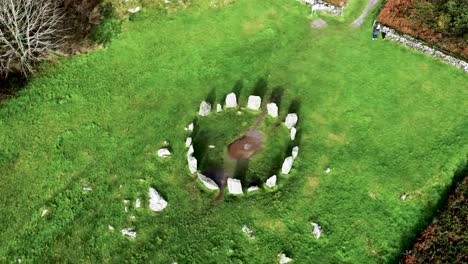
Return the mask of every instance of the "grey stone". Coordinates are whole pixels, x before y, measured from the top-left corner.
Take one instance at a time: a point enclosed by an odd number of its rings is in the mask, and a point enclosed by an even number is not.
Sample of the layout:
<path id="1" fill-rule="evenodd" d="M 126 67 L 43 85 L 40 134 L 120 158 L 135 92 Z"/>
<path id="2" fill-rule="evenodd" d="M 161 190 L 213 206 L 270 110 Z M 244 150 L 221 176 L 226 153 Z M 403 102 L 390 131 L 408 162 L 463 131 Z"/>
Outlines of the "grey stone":
<path id="1" fill-rule="evenodd" d="M 191 157 L 193 155 L 194 151 L 193 145 L 190 145 L 187 152 L 187 157 Z"/>
<path id="2" fill-rule="evenodd" d="M 41 216 L 41 217 L 45 217 L 43 216 L 47 215 L 48 211 L 48 209 L 44 209 L 43 211 L 42 209 Z"/>
<path id="3" fill-rule="evenodd" d="M 217 112 L 221 112 L 222 111 L 222 107 L 221 104 L 217 104 L 216 109 Z"/>
<path id="4" fill-rule="evenodd" d="M 298 117 L 296 113 L 289 113 L 286 118 L 285 121 L 285 125 L 289 128 L 287 129 L 291 129 L 291 128 L 296 126 L 298 119 Z"/>
<path id="5" fill-rule="evenodd" d="M 204 101 L 202 101 L 200 105 L 199 111 L 199 115 L 202 116 L 206 116 L 210 113 L 211 109 L 211 104 Z"/>
<path id="6" fill-rule="evenodd" d="M 292 260 L 292 259 L 288 257 L 283 253 L 279 255 L 279 263 L 282 264 L 286 264 L 291 262 Z"/>
<path id="7" fill-rule="evenodd" d="M 160 157 L 169 157 L 171 155 L 170 151 L 166 148 L 162 148 L 158 150 L 157 155 Z"/>
<path id="8" fill-rule="evenodd" d="M 136 199 L 135 204 L 135 208 L 140 208 L 141 206 L 141 200 L 140 199 Z"/>
<path id="9" fill-rule="evenodd" d="M 331 172 L 331 169 L 329 168 L 328 167 L 325 171 L 327 174 Z"/>
<path id="10" fill-rule="evenodd" d="M 403 193 L 400 197 L 401 200 L 404 201 L 408 198 L 408 195 L 405 193 Z"/>
<path id="11" fill-rule="evenodd" d="M 131 228 L 126 228 L 121 230 L 122 234 L 122 235 L 127 236 L 131 238 L 136 238 L 137 234 L 136 231 L 135 231 Z"/>
<path id="12" fill-rule="evenodd" d="M 137 6 L 133 8 L 129 8 L 127 11 L 130 13 L 136 13 L 140 11 L 141 9 L 141 7 L 139 6 Z"/>
<path id="13" fill-rule="evenodd" d="M 268 103 L 267 106 L 267 110 L 269 115 L 275 118 L 278 116 L 278 108 L 276 104 L 274 103 Z"/>
<path id="14" fill-rule="evenodd" d="M 185 145 L 188 149 L 192 144 L 192 138 L 190 137 L 188 137 L 185 142 Z"/>
<path id="15" fill-rule="evenodd" d="M 227 182 L 229 193 L 237 195 L 239 194 L 243 194 L 242 185 L 239 179 L 228 178 Z"/>
<path id="16" fill-rule="evenodd" d="M 190 156 L 187 158 L 188 162 L 188 166 L 191 173 L 193 174 L 197 172 L 197 159 L 195 157 L 191 156 Z"/>
<path id="17" fill-rule="evenodd" d="M 261 97 L 259 96 L 250 95 L 248 99 L 248 103 L 247 108 L 254 110 L 259 110 L 261 105 Z"/>
<path id="18" fill-rule="evenodd" d="M 295 140 L 296 135 L 297 131 L 295 127 L 292 127 L 290 131 L 290 136 L 291 140 Z"/>
<path id="19" fill-rule="evenodd" d="M 282 168 L 281 170 L 282 174 L 289 174 L 289 173 L 291 169 L 293 164 L 293 160 L 294 160 L 292 156 L 290 156 L 286 158 L 283 163 Z"/>
<path id="20" fill-rule="evenodd" d="M 299 147 L 297 146 L 295 146 L 292 150 L 292 158 L 295 159 L 296 159 L 297 156 L 299 151 Z"/>
<path id="21" fill-rule="evenodd" d="M 108 225 L 108 230 L 112 232 L 114 231 L 114 227 L 110 225 Z"/>
<path id="22" fill-rule="evenodd" d="M 255 238 L 254 232 L 248 227 L 245 224 L 242 228 L 242 230 L 248 237 L 252 239 Z"/>
<path id="23" fill-rule="evenodd" d="M 210 178 L 209 178 L 202 174 L 198 173 L 198 177 L 199 179 L 208 189 L 213 190 L 219 190 L 219 188 L 215 182 Z"/>
<path id="24" fill-rule="evenodd" d="M 274 175 L 270 177 L 269 177 L 266 182 L 267 187 L 272 188 L 275 186 L 276 186 L 277 178 L 277 177 L 278 176 Z"/>
<path id="25" fill-rule="evenodd" d="M 316 223 L 313 222 L 311 223 L 312 227 L 312 234 L 317 238 L 315 239 L 319 239 L 322 233 L 323 232 L 321 226 Z"/>
<path id="26" fill-rule="evenodd" d="M 153 188 L 149 188 L 149 198 L 150 196 L 149 206 L 152 211 L 158 212 L 164 210 L 167 206 L 168 204 L 166 200 Z"/>
<path id="27" fill-rule="evenodd" d="M 248 188 L 247 191 L 250 192 L 256 191 L 260 189 L 259 188 L 258 186 L 252 186 Z"/>
<path id="28" fill-rule="evenodd" d="M 191 123 L 184 129 L 187 131 L 193 131 L 194 127 L 194 125 L 195 124 Z"/>
<path id="29" fill-rule="evenodd" d="M 228 94 L 225 101 L 226 105 L 226 108 L 233 108 L 237 107 L 237 100 L 236 95 L 235 93 L 232 93 Z"/>
<path id="30" fill-rule="evenodd" d="M 92 187 L 86 186 L 88 187 L 83 187 L 83 190 L 86 191 L 92 191 Z"/>

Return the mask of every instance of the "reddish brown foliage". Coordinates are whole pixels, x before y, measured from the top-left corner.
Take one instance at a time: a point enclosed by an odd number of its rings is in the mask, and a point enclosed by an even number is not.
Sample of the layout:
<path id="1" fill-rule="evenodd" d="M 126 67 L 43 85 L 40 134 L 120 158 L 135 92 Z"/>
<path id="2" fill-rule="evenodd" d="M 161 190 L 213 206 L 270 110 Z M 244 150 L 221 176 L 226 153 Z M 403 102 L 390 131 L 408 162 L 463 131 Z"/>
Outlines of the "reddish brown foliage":
<path id="1" fill-rule="evenodd" d="M 456 54 L 468 60 L 468 46 L 465 39 L 461 37 L 449 37 L 437 32 L 430 25 L 420 22 L 413 18 L 416 11 L 413 7 L 414 0 L 388 0 L 382 10 L 378 17 L 378 21 L 401 32 L 417 38 L 427 43 L 450 53 Z"/>

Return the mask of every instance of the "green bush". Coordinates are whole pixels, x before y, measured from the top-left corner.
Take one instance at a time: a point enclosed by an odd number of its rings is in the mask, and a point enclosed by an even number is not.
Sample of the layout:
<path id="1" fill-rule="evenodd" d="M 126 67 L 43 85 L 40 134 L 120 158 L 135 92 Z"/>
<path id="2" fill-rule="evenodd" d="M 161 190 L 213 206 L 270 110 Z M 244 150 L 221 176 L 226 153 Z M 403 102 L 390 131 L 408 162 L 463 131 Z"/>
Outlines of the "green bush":
<path id="1" fill-rule="evenodd" d="M 106 45 L 110 43 L 113 38 L 121 32 L 121 21 L 116 17 L 115 10 L 111 4 L 107 4 L 102 6 L 100 12 L 103 17 L 103 21 L 97 26 L 93 32 L 92 39 L 98 43 Z"/>

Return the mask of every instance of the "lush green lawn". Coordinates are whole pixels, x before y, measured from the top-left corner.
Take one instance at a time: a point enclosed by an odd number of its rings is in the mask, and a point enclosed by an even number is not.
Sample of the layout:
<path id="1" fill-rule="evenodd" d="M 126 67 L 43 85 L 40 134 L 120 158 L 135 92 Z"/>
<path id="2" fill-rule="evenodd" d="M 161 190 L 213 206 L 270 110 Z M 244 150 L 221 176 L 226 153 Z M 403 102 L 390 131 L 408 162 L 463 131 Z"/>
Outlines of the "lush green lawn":
<path id="1" fill-rule="evenodd" d="M 293 0 L 238 0 L 235 4 L 219 9 L 205 8 L 207 0 L 174 15 L 162 15 L 155 11 L 145 10 L 133 22 L 126 24 L 126 31 L 106 49 L 59 62 L 30 83 L 18 96 L 0 105 L 0 262 L 12 262 L 19 258 L 25 263 L 116 263 L 120 262 L 165 263 L 275 263 L 277 254 L 284 252 L 299 263 L 381 263 L 394 261 L 434 210 L 435 205 L 452 179 L 454 168 L 465 162 L 468 152 L 467 91 L 468 75 L 436 60 L 388 41 L 371 41 L 369 27 L 372 17 L 359 29 L 351 29 L 350 24 L 365 5 L 364 0 L 353 0 L 345 18 L 338 20 L 326 17 L 329 26 L 319 31 L 308 26 L 308 9 Z M 280 112 L 283 119 L 293 99 L 300 112 L 300 153 L 288 181 L 277 192 L 264 192 L 244 198 L 227 196 L 221 204 L 213 205 L 213 194 L 202 191 L 186 168 L 184 127 L 196 116 L 199 103 L 214 90 L 218 101 L 235 88 L 241 87 L 241 103 L 245 105 L 257 82 L 263 78 L 267 80 L 270 93 L 276 87 L 284 90 Z M 169 205 L 161 214 L 148 211 L 148 189 L 152 185 L 169 201 Z M 156 151 L 166 139 L 172 143 L 173 156 L 163 160 L 157 158 Z M 143 199 L 144 208 L 124 213 L 123 199 L 134 200 Z M 133 226 L 139 234 L 133 241 L 121 236 L 120 229 Z M 324 234 L 318 241 L 311 234 L 311 220 L 323 226 Z M 240 230 L 245 223 L 256 232 L 256 239 L 250 241 Z M 409 192 L 409 200 L 401 202 L 400 194 Z M 82 191 L 83 186 L 92 186 L 92 192 Z M 47 208 L 50 212 L 41 219 L 41 211 Z M 137 216 L 134 223 L 127 219 L 131 215 Z M 108 231 L 108 224 L 116 227 L 114 232 Z M 328 167 L 332 169 L 329 175 L 323 171 Z"/>

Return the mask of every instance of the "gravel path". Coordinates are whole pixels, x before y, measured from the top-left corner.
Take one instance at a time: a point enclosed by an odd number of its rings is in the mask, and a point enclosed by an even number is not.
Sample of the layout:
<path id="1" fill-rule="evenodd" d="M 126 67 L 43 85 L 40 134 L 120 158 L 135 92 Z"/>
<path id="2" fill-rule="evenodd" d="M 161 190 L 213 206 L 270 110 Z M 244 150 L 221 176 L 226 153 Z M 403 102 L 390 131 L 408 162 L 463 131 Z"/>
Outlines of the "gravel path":
<path id="1" fill-rule="evenodd" d="M 352 24 L 353 27 L 359 27 L 363 22 L 365 18 L 371 9 L 376 5 L 379 0 L 370 0 L 367 5 L 366 7 L 361 14 Z"/>

